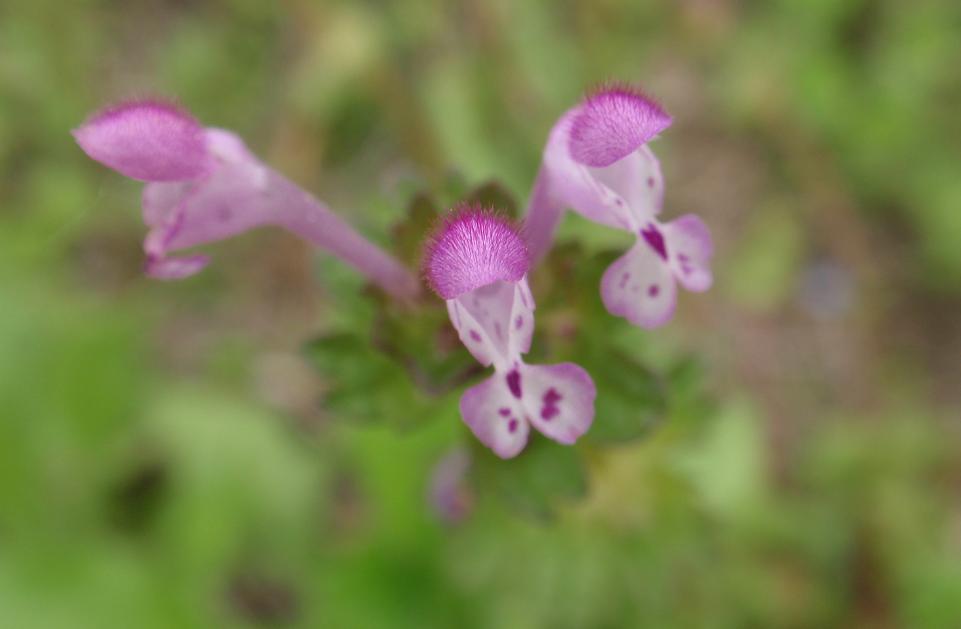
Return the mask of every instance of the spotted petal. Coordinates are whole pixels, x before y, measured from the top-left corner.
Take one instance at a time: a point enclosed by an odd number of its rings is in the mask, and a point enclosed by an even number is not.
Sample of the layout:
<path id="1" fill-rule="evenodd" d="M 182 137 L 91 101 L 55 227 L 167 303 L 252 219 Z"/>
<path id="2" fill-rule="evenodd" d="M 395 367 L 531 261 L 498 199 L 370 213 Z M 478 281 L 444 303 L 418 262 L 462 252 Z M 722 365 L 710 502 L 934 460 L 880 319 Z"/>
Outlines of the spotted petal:
<path id="1" fill-rule="evenodd" d="M 526 416 L 536 429 L 546 436 L 563 444 L 572 444 L 591 427 L 594 416 L 594 402 L 596 395 L 596 388 L 589 374 L 581 367 L 571 362 L 554 365 L 526 365 L 521 368 L 521 387 Z"/>
<path id="2" fill-rule="evenodd" d="M 601 283 L 601 296 L 607 310 L 613 315 L 623 317 L 632 323 L 644 328 L 655 328 L 669 321 L 673 314 L 676 298 L 676 286 L 670 267 L 653 245 L 640 237 L 633 247 L 606 270 Z"/>
<path id="3" fill-rule="evenodd" d="M 713 245 L 710 231 L 702 220 L 695 215 L 685 215 L 663 226 L 664 235 L 670 255 L 671 266 L 677 279 L 686 289 L 697 292 L 709 290 L 713 280 L 710 263 L 713 252 Z"/>
<path id="4" fill-rule="evenodd" d="M 203 129 L 193 117 L 175 105 L 159 101 L 139 101 L 125 103 L 107 109 L 97 114 L 72 133 L 82 149 L 92 158 L 128 177 L 143 181 L 181 181 L 199 177 L 205 172 L 208 156 Z"/>
<path id="5" fill-rule="evenodd" d="M 522 451 L 527 442 L 529 431 L 529 423 L 525 420 L 519 398 L 512 390 L 512 386 L 508 382 L 508 374 L 498 372 L 491 377 L 465 391 L 460 400 L 460 410 L 462 418 L 479 440 L 494 451 L 501 458 L 512 458 Z"/>

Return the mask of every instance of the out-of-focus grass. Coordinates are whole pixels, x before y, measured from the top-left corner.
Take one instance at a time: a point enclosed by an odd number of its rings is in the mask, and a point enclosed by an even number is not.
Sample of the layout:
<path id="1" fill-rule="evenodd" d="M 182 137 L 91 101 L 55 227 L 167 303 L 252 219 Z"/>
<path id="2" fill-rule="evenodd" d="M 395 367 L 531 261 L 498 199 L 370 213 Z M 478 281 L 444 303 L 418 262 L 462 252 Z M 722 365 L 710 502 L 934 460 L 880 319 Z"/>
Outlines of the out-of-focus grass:
<path id="1" fill-rule="evenodd" d="M 961 235 L 960 141 L 959 6 L 950 0 L 738 3 L 528 2 L 150 2 L 5 0 L 0 18 L 0 627 L 324 626 L 462 627 L 955 627 L 961 625 L 961 447 L 959 443 Z M 235 128 L 268 160 L 326 199 L 381 242 L 415 190 L 495 178 L 525 198 L 550 124 L 587 86 L 610 77 L 641 82 L 675 114 L 676 124 L 657 144 L 668 180 L 667 214 L 702 213 L 716 234 L 718 283 L 710 294 L 682 297 L 678 321 L 659 333 L 623 333 L 623 350 L 666 372 L 684 355 L 697 354 L 710 388 L 708 399 L 674 380 L 667 417 L 640 442 L 591 452 L 588 494 L 546 525 L 508 512 L 494 500 L 482 500 L 468 523 L 446 529 L 427 510 L 423 494 L 432 464 L 462 432 L 455 413 L 408 432 L 342 422 L 319 411 L 324 386 L 299 357 L 300 343 L 340 321 L 370 316 L 361 302 L 330 302 L 357 280 L 283 235 L 262 231 L 216 247 L 214 264 L 199 277 L 171 285 L 140 277 L 138 187 L 86 160 L 68 132 L 97 106 L 130 94 L 174 94 L 207 124 Z M 561 231 L 593 252 L 618 243 L 617 236 L 569 216 Z"/>

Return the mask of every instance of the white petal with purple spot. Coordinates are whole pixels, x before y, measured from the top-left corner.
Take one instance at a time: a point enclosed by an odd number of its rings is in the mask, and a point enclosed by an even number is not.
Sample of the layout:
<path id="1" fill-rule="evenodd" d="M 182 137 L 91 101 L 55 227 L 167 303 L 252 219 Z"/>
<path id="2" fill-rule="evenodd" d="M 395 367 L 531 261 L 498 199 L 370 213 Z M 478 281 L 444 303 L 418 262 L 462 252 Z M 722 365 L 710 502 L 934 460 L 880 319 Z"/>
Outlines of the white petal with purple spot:
<path id="1" fill-rule="evenodd" d="M 662 226 L 664 234 L 670 254 L 670 263 L 679 282 L 688 290 L 698 292 L 709 290 L 713 280 L 710 264 L 713 253 L 713 244 L 709 229 L 699 217 L 688 214 Z"/>
<path id="2" fill-rule="evenodd" d="M 513 371 L 508 374 L 497 372 L 491 377 L 465 391 L 460 400 L 460 408 L 461 416 L 477 438 L 502 458 L 512 458 L 522 451 L 527 442 L 529 431 L 529 424 L 523 416 L 523 408 L 516 393 L 517 388 L 507 381 Z"/>
<path id="3" fill-rule="evenodd" d="M 589 374 L 581 367 L 571 362 L 554 365 L 524 365 L 520 371 L 523 403 L 528 420 L 544 435 L 562 444 L 572 444 L 591 427 L 594 416 L 594 402 L 596 395 L 596 388 Z"/>
<path id="4" fill-rule="evenodd" d="M 623 317 L 632 323 L 644 328 L 653 328 L 665 324 L 671 317 L 675 308 L 676 294 L 675 281 L 670 268 L 655 247 L 640 237 L 632 248 L 608 267 L 601 281 L 601 296 L 607 310 L 613 315 Z"/>
<path id="5" fill-rule="evenodd" d="M 476 360 L 485 366 L 490 366 L 499 355 L 498 349 L 487 333 L 486 328 L 479 323 L 457 298 L 446 302 L 450 319 L 458 333 L 460 339 Z"/>

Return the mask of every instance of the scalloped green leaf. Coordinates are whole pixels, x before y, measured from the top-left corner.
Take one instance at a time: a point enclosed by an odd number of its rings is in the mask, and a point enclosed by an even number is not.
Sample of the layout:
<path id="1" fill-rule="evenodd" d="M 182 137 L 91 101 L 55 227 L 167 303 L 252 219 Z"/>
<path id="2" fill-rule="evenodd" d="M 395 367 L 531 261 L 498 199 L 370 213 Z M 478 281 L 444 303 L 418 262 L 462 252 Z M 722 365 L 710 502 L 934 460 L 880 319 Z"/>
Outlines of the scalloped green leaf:
<path id="1" fill-rule="evenodd" d="M 522 453 L 513 459 L 503 460 L 497 457 L 476 440 L 472 439 L 474 463 L 470 475 L 470 481 L 479 497 L 496 499 L 509 509 L 518 513 L 541 520 L 551 520 L 562 503 L 584 497 L 588 490 L 587 476 L 579 454 L 575 448 L 558 444 L 540 436 L 532 431 L 531 441 Z"/>

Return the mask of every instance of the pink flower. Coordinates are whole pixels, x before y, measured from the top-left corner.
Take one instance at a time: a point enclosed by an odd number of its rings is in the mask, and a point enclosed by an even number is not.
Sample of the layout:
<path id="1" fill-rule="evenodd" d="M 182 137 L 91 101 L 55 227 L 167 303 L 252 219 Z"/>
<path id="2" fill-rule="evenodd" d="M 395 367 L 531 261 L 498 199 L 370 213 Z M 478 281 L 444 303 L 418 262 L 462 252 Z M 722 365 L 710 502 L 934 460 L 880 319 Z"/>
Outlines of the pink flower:
<path id="1" fill-rule="evenodd" d="M 456 524 L 464 520 L 473 509 L 474 496 L 467 478 L 471 463 L 471 458 L 467 448 L 455 447 L 447 452 L 436 464 L 430 476 L 430 483 L 428 491 L 428 502 L 434 513 L 446 524 Z"/>
<path id="2" fill-rule="evenodd" d="M 564 444 L 572 444 L 587 431 L 593 420 L 596 389 L 588 373 L 573 363 L 539 366 L 525 364 L 521 356 L 529 351 L 534 327 L 534 303 L 526 278 L 531 259 L 524 241 L 510 221 L 477 206 L 458 207 L 446 218 L 428 245 L 425 260 L 425 272 L 428 283 L 447 303 L 448 312 L 461 340 L 474 357 L 485 366 L 494 365 L 494 375 L 463 393 L 460 403 L 462 417 L 478 439 L 502 458 L 515 457 L 526 445 L 531 424 L 547 437 Z"/>
<path id="3" fill-rule="evenodd" d="M 159 101 L 134 101 L 119 104 L 96 114 L 72 133 L 80 146 L 90 157 L 128 177 L 146 182 L 142 199 L 144 221 L 150 229 L 144 243 L 147 275 L 162 279 L 179 279 L 199 272 L 210 260 L 205 255 L 169 257 L 170 252 L 225 239 L 264 225 L 279 226 L 340 257 L 394 296 L 406 298 L 419 292 L 416 277 L 397 260 L 361 236 L 350 225 L 307 192 L 258 160 L 235 134 L 228 131 L 203 127 L 187 112 L 173 104 Z"/>
<path id="4" fill-rule="evenodd" d="M 601 297 L 609 312 L 643 328 L 654 328 L 670 321 L 676 302 L 676 281 L 690 291 L 705 291 L 713 284 L 710 266 L 713 248 L 710 232 L 700 218 L 689 214 L 664 224 L 657 219 L 663 204 L 664 184 L 659 163 L 647 143 L 671 125 L 672 119 L 657 103 L 638 91 L 624 86 L 608 86 L 596 92 L 561 117 L 551 132 L 525 218 L 525 228 L 533 257 L 540 258 L 549 250 L 555 228 L 567 207 L 592 221 L 632 233 L 638 239 L 632 248 L 608 268 L 601 281 Z"/>

